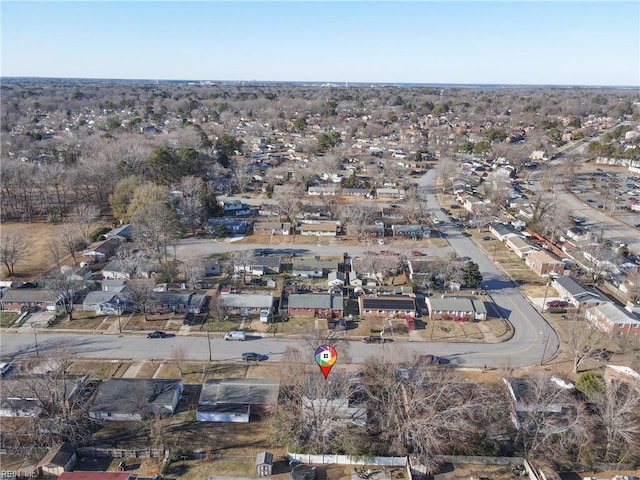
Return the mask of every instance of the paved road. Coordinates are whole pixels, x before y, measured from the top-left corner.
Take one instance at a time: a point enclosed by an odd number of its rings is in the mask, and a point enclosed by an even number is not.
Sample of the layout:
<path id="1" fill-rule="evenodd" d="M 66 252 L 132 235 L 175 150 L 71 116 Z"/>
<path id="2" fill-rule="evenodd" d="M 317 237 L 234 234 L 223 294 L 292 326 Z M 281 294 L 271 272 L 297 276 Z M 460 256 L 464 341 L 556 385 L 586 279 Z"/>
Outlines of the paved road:
<path id="1" fill-rule="evenodd" d="M 350 358 L 357 364 L 374 355 L 402 355 L 410 352 L 429 353 L 449 358 L 452 364 L 463 366 L 490 367 L 535 365 L 555 352 L 559 344 L 557 336 L 544 319 L 521 294 L 514 284 L 501 273 L 473 241 L 461 235 L 460 231 L 449 223 L 443 227 L 450 246 L 427 250 L 430 255 L 445 255 L 454 249 L 459 256 L 468 256 L 479 265 L 485 285 L 503 315 L 516 329 L 511 340 L 501 343 L 482 344 L 470 343 L 412 342 L 399 341 L 381 345 L 366 345 L 358 341 L 350 342 Z M 37 330 L 38 349 L 40 353 L 57 351 L 63 345 L 77 355 L 94 358 L 129 359 L 170 359 L 177 349 L 184 349 L 190 358 L 196 360 L 239 360 L 241 352 L 252 351 L 269 356 L 269 361 L 278 361 L 288 346 L 308 347 L 304 341 L 281 338 L 254 338 L 246 342 L 226 342 L 218 337 L 211 337 L 209 350 L 206 337 L 180 336 L 162 339 L 150 339 L 136 335 L 124 336 L 101 334 L 46 333 Z M 341 255 L 346 249 L 353 256 L 362 254 L 372 247 L 364 245 L 359 247 L 339 245 L 286 245 L 280 246 L 219 242 L 203 239 L 188 239 L 176 246 L 175 254 L 180 260 L 242 249 L 268 248 L 285 252 L 334 254 Z M 33 334 L 4 333 L 0 338 L 0 350 L 3 360 L 35 354 L 36 330 Z M 439 209 L 434 187 L 435 170 L 431 170 L 418 181 L 432 215 L 447 221 Z M 397 248 L 392 243 L 382 248 L 393 250 Z"/>

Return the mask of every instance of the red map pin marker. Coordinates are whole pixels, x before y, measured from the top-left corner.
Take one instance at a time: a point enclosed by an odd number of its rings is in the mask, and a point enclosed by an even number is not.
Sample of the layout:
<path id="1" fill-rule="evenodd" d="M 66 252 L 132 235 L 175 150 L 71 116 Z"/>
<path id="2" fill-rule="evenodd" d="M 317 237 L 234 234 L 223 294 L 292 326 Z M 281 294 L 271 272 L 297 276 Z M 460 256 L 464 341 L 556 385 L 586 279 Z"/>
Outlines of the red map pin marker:
<path id="1" fill-rule="evenodd" d="M 326 380 L 328 376 L 337 359 L 337 353 L 334 347 L 327 345 L 322 345 L 316 349 L 315 354 L 315 360 L 323 374 Z"/>

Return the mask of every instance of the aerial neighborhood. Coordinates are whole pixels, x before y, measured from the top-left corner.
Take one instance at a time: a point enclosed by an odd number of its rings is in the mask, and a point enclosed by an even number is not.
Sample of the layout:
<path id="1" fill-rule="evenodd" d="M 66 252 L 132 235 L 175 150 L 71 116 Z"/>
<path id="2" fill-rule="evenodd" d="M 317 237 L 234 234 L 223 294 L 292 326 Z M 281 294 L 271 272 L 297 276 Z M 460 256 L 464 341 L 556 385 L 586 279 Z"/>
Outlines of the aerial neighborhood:
<path id="1" fill-rule="evenodd" d="M 637 89 L 525 87 L 497 88 L 275 83 L 106 81 L 8 78 L 2 79 L 0 281 L 0 460 L 4 477 L 55 477 L 61 480 L 129 480 L 147 478 L 397 479 L 508 478 L 634 478 L 640 467 L 640 100 Z M 313 352 L 328 345 L 338 354 L 328 375 L 319 369 Z"/>

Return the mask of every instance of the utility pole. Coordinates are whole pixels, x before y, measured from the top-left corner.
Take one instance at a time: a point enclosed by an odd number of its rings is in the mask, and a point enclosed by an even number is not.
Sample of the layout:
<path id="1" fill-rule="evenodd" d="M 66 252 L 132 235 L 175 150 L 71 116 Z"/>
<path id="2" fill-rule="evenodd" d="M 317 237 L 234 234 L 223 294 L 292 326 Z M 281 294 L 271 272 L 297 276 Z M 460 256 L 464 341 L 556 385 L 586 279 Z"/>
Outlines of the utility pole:
<path id="1" fill-rule="evenodd" d="M 209 362 L 212 362 L 212 353 L 210 341 L 210 333 L 207 329 L 208 352 L 209 350 Z"/>
<path id="2" fill-rule="evenodd" d="M 39 352 L 37 336 L 37 326 L 35 323 L 33 326 L 34 330 L 35 348 L 36 352 L 36 356 L 39 356 Z"/>

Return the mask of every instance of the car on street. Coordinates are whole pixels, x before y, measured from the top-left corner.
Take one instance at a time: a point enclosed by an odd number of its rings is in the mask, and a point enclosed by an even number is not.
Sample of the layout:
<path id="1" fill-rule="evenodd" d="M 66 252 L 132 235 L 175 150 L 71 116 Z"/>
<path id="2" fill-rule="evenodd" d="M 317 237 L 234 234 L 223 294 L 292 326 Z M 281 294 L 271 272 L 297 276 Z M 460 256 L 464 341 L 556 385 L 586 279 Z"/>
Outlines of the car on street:
<path id="1" fill-rule="evenodd" d="M 161 331 L 156 331 L 149 333 L 147 336 L 147 338 L 165 338 L 167 334 L 165 332 Z"/>
<path id="2" fill-rule="evenodd" d="M 242 353 L 241 358 L 246 361 L 262 361 L 267 359 L 268 357 L 265 355 L 253 352 L 246 352 Z"/>
<path id="3" fill-rule="evenodd" d="M 469 233 L 465 231 L 464 231 L 460 233 L 462 234 L 460 235 L 466 236 L 464 237 L 469 237 L 473 236 Z"/>
<path id="4" fill-rule="evenodd" d="M 384 341 L 383 337 L 377 336 L 368 336 L 362 338 L 362 341 L 367 344 L 379 344 L 384 343 Z"/>

